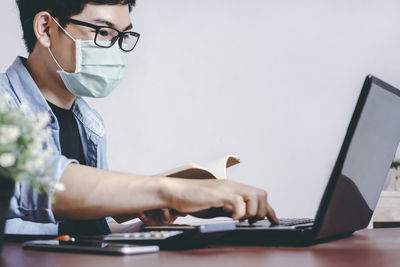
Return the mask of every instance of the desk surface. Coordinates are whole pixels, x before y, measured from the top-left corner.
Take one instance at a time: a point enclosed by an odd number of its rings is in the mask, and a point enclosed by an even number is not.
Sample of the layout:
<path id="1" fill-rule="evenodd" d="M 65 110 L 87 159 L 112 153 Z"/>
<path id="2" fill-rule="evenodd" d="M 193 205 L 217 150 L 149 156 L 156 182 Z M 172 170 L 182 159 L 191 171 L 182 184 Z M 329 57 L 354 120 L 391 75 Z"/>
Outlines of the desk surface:
<path id="1" fill-rule="evenodd" d="M 43 267 L 52 266 L 65 266 L 69 267 L 78 266 L 143 266 L 147 267 L 156 266 L 204 266 L 208 267 L 217 266 L 282 266 L 323 266 L 327 267 L 332 266 L 364 266 L 384 267 L 389 266 L 400 266 L 400 228 L 388 228 L 386 229 L 362 230 L 347 238 L 331 242 L 303 248 L 283 247 L 232 247 L 225 246 L 177 252 L 162 251 L 157 254 L 126 256 L 114 256 L 33 251 L 21 249 L 20 244 L 5 244 L 0 262 L 0 266 L 8 267 L 13 266 Z"/>

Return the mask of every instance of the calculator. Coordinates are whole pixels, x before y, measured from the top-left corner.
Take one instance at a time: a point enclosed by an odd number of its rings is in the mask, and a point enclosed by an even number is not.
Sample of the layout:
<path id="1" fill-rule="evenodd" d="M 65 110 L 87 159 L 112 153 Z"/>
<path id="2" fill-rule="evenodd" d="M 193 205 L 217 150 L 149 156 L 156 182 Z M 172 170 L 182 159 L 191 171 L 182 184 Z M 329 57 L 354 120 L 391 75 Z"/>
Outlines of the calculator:
<path id="1" fill-rule="evenodd" d="M 147 241 L 164 240 L 181 234 L 185 232 L 182 231 L 150 231 L 146 232 L 124 233 L 119 233 L 111 234 L 105 237 L 103 241 L 118 241 L 122 240 L 141 241 Z"/>
<path id="2" fill-rule="evenodd" d="M 177 229 L 173 229 L 173 227 L 166 228 L 154 226 L 144 228 L 144 231 L 131 233 L 117 233 L 104 236 L 103 241 L 106 242 L 110 242 L 134 244 L 147 245 L 158 245 L 163 250 L 184 250 L 205 247 L 228 232 L 236 229 L 235 223 L 220 223 L 218 224 L 205 224 L 194 226 L 177 227 Z"/>

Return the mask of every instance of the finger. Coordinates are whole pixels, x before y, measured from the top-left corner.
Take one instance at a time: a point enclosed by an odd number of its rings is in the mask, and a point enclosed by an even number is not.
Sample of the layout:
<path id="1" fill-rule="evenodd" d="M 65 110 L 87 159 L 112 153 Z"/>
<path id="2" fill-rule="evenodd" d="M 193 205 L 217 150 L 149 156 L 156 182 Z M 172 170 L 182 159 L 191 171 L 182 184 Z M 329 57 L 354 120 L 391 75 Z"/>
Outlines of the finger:
<path id="1" fill-rule="evenodd" d="M 154 217 L 158 217 L 156 216 L 160 217 L 162 213 L 162 210 L 151 210 L 147 211 L 144 211 L 145 215 L 150 218 Z"/>
<path id="2" fill-rule="evenodd" d="M 268 212 L 267 205 L 268 205 L 267 200 L 267 193 L 264 191 L 262 191 L 259 196 L 258 199 L 258 205 L 259 203 L 257 214 L 258 219 L 264 219 Z"/>
<path id="3" fill-rule="evenodd" d="M 138 218 L 143 222 L 147 224 L 148 220 L 148 217 L 144 214 L 146 213 L 141 212 L 139 213 L 138 214 Z"/>
<path id="4" fill-rule="evenodd" d="M 223 207 L 223 212 L 232 214 L 233 210 L 233 207 L 231 205 L 227 205 Z"/>
<path id="5" fill-rule="evenodd" d="M 144 213 L 139 213 L 139 219 L 140 219 L 147 225 L 154 226 L 161 225 L 162 223 L 162 221 L 160 217 L 160 213 L 146 212 L 142 212 Z"/>
<path id="6" fill-rule="evenodd" d="M 265 191 L 261 191 L 263 192 L 259 194 L 258 199 L 258 208 L 256 216 L 249 218 L 248 221 L 251 225 L 252 224 L 260 220 L 263 220 L 266 216 L 268 212 L 267 207 L 267 195 Z"/>
<path id="7" fill-rule="evenodd" d="M 245 218 L 253 217 L 257 215 L 258 209 L 259 204 L 258 197 L 257 193 L 255 193 L 251 192 L 247 197 L 246 195 L 246 211 Z"/>
<path id="8" fill-rule="evenodd" d="M 163 213 L 163 221 L 164 225 L 168 225 L 173 224 L 173 223 L 177 218 L 181 216 L 185 216 L 185 214 L 179 213 L 180 214 L 173 212 L 176 210 L 170 209 L 162 209 Z"/>
<path id="9" fill-rule="evenodd" d="M 175 223 L 173 222 L 180 216 L 171 216 L 171 218 L 168 222 L 168 225 Z"/>
<path id="10" fill-rule="evenodd" d="M 275 212 L 269 204 L 267 202 L 267 215 L 266 215 L 269 221 L 273 224 L 274 224 L 278 225 L 279 223 L 279 219 L 277 217 Z"/>
<path id="11" fill-rule="evenodd" d="M 242 196 L 236 195 L 229 198 L 225 201 L 227 205 L 233 206 L 232 207 L 233 211 L 232 215 L 232 219 L 237 220 L 245 216 L 246 212 L 246 204 L 244 201 Z"/>
<path id="12" fill-rule="evenodd" d="M 169 224 L 170 221 L 172 217 L 170 212 L 169 209 L 164 209 L 160 210 L 162 211 L 161 215 L 162 223 L 165 224 Z"/>

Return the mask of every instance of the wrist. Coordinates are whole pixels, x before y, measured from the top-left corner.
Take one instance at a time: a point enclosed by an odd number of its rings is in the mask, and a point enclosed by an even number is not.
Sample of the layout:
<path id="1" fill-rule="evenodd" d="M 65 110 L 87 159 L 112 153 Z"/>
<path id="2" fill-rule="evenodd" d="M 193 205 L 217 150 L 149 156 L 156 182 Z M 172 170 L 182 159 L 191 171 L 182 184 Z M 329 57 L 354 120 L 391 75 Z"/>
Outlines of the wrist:
<path id="1" fill-rule="evenodd" d="M 174 207 L 174 192 L 177 193 L 177 187 L 173 185 L 174 179 L 172 178 L 164 177 L 160 177 L 158 182 L 157 180 L 157 184 L 158 186 L 157 191 L 159 196 L 162 202 L 165 203 L 165 207 L 172 208 Z"/>

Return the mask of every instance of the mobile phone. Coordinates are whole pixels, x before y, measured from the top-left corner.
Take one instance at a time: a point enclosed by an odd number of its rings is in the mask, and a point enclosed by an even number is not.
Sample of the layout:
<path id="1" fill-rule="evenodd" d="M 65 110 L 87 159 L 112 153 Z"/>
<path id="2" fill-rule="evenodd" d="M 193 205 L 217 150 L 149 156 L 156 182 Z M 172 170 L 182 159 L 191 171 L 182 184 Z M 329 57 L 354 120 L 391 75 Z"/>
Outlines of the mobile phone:
<path id="1" fill-rule="evenodd" d="M 22 244 L 23 249 L 54 251 L 74 252 L 102 254 L 123 255 L 143 254 L 150 253 L 154 253 L 159 251 L 159 247 L 155 245 L 139 245 L 129 244 L 111 243 L 99 241 L 69 242 L 54 240 L 36 240 L 34 241 L 28 241 Z"/>

